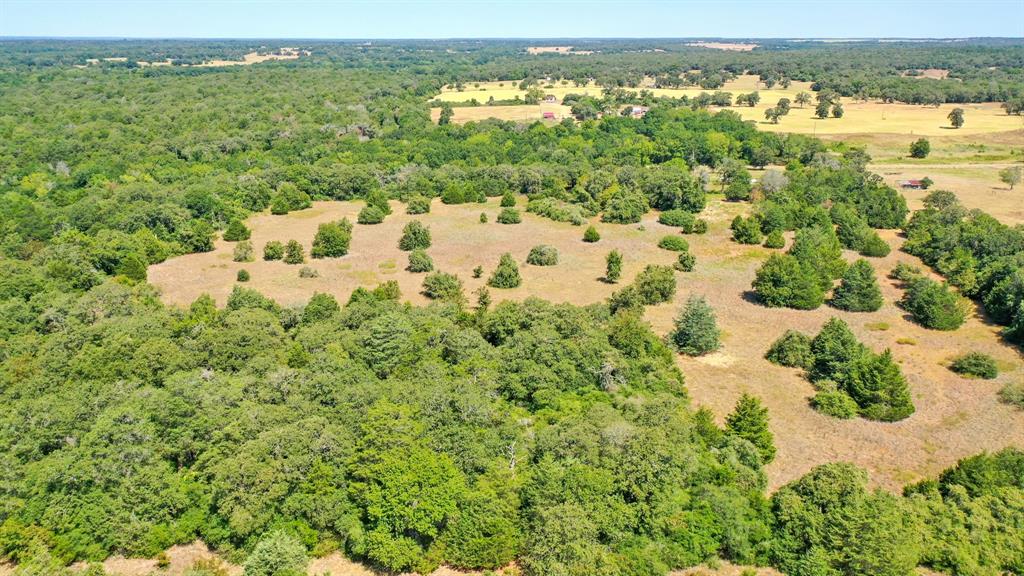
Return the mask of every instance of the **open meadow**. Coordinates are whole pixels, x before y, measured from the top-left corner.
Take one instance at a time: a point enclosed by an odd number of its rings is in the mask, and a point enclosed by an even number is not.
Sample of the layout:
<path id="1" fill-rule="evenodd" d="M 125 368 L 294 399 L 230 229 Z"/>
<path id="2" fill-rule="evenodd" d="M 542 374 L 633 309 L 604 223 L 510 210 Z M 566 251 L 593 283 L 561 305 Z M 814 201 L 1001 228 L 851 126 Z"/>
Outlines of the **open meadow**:
<path id="1" fill-rule="evenodd" d="M 933 475 L 969 454 L 1024 443 L 1024 412 L 998 402 L 996 392 L 1006 382 L 1024 377 L 1020 354 L 997 338 L 998 329 L 975 314 L 955 333 L 930 331 L 914 323 L 894 303 L 902 293 L 886 276 L 898 261 L 918 262 L 896 249 L 887 257 L 873 260 L 887 304 L 874 313 L 846 313 L 825 306 L 813 311 L 766 308 L 752 301 L 748 293 L 756 268 L 772 251 L 738 244 L 729 239 L 728 221 L 750 205 L 712 201 L 702 214 L 711 224 L 707 235 L 687 235 L 698 264 L 692 273 L 676 273 L 679 289 L 673 302 L 647 308 L 646 317 L 659 335 L 667 333 L 681 304 L 692 294 L 705 295 L 716 311 L 723 334 L 723 349 L 706 357 L 678 357 L 692 398 L 723 419 L 744 391 L 761 397 L 770 411 L 779 456 L 766 469 L 772 489 L 799 477 L 816 465 L 837 460 L 850 461 L 869 470 L 873 484 L 895 490 L 909 482 Z M 435 200 L 430 214 L 409 217 L 400 203 L 392 202 L 394 213 L 380 225 L 355 225 L 350 253 L 343 258 L 307 261 L 320 278 L 298 278 L 299 266 L 275 262 L 232 263 L 230 243 L 218 241 L 214 251 L 180 256 L 149 268 L 149 281 L 160 289 L 166 302 L 186 305 L 205 292 L 223 306 L 242 267 L 252 273 L 249 286 L 285 305 L 301 305 L 317 292 L 328 292 L 344 302 L 353 290 L 391 280 L 399 282 L 403 299 L 418 305 L 429 301 L 420 294 L 423 275 L 406 272 L 407 254 L 396 247 L 404 224 L 415 218 L 432 228 L 434 269 L 455 273 L 464 281 L 467 296 L 484 283 L 503 252 L 510 252 L 520 265 L 523 282 L 518 289 L 490 291 L 495 301 L 533 296 L 581 305 L 599 302 L 628 282 L 648 263 L 672 264 L 675 254 L 658 248 L 658 239 L 677 230 L 659 224 L 653 212 L 639 225 L 595 224 L 603 237 L 599 243 L 582 243 L 583 228 L 524 213 L 521 225 L 496 224 L 497 198 L 485 204 L 445 205 Z M 768 346 L 788 328 L 814 334 L 832 315 L 845 319 L 862 341 L 877 352 L 889 347 L 909 380 L 917 413 L 898 423 L 835 419 L 815 411 L 807 404 L 813 387 L 794 370 L 776 366 L 761 358 Z M 313 208 L 281 216 L 257 215 L 248 220 L 257 254 L 267 241 L 296 239 L 308 249 L 319 224 L 346 217 L 354 221 L 362 202 L 316 202 Z M 1004 373 L 994 380 L 964 380 L 942 364 L 965 349 L 986 352 L 999 361 Z M 618 286 L 601 282 L 605 255 L 614 248 L 626 255 L 622 281 Z M 554 245 L 561 253 L 558 266 L 540 267 L 524 264 L 530 247 L 540 244 Z M 903 241 L 895 233 L 882 233 L 894 249 Z M 481 279 L 471 277 L 476 265 L 486 269 Z M 479 213 L 488 213 L 490 223 L 480 224 Z"/>

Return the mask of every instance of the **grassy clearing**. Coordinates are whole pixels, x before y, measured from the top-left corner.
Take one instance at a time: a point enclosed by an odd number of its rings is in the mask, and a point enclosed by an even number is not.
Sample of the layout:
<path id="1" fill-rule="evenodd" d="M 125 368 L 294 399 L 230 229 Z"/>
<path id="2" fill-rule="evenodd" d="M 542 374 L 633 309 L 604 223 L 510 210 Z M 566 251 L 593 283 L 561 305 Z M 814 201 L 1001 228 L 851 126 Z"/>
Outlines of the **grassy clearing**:
<path id="1" fill-rule="evenodd" d="M 571 117 L 570 108 L 559 104 L 540 104 L 538 105 L 491 106 L 467 107 L 457 107 L 453 109 L 453 122 L 458 123 L 473 121 L 479 121 L 491 118 L 520 122 L 530 122 L 542 120 L 544 112 L 552 112 L 556 118 L 548 122 L 556 122 Z M 432 121 L 437 122 L 440 115 L 440 108 L 431 108 Z"/>
<path id="2" fill-rule="evenodd" d="M 698 264 L 692 273 L 676 273 L 680 288 L 673 302 L 648 308 L 646 316 L 658 333 L 667 333 L 680 306 L 691 295 L 704 295 L 716 311 L 724 337 L 721 351 L 702 358 L 678 358 L 693 399 L 723 419 L 744 391 L 760 396 L 771 412 L 779 453 L 767 470 L 771 489 L 799 477 L 817 464 L 843 459 L 869 469 L 874 483 L 890 488 L 939 472 L 965 455 L 1024 443 L 1024 412 L 997 401 L 997 391 L 1007 382 L 1024 377 L 1019 353 L 999 341 L 996 328 L 974 317 L 954 333 L 930 331 L 908 321 L 895 304 L 902 292 L 886 275 L 899 260 L 920 263 L 895 249 L 887 258 L 873 259 L 887 304 L 874 313 L 844 313 L 825 306 L 810 312 L 764 308 L 743 297 L 767 251 L 757 246 L 742 246 L 729 240 L 728 221 L 749 206 L 712 200 L 702 216 L 711 223 L 707 235 L 687 237 Z M 658 223 L 656 214 L 648 214 L 640 225 L 613 225 L 593 221 L 603 238 L 595 244 L 581 241 L 583 228 L 524 214 L 522 224 L 503 226 L 493 222 L 500 209 L 496 198 L 483 205 L 446 206 L 435 201 L 431 213 L 414 217 L 431 228 L 434 242 L 429 251 L 437 269 L 457 274 L 464 282 L 467 295 L 484 283 L 503 252 L 510 252 L 519 263 L 524 282 L 518 289 L 490 291 L 495 301 L 539 296 L 554 301 L 581 304 L 597 303 L 628 282 L 648 263 L 672 265 L 676 254 L 657 248 L 659 238 L 676 231 Z M 404 299 L 422 305 L 421 275 L 386 266 L 407 259 L 397 246 L 403 226 L 411 219 L 396 202 L 394 214 L 377 226 L 356 226 L 350 254 L 342 258 L 307 262 L 321 277 L 299 280 L 297 267 L 278 262 L 226 263 L 221 256 L 232 252 L 230 243 L 217 241 L 214 252 L 182 256 L 150 268 L 149 278 L 169 302 L 186 305 L 205 291 L 223 306 L 242 265 L 253 274 L 249 285 L 285 305 L 304 303 L 315 292 L 328 292 L 345 301 L 354 288 L 392 279 L 398 281 Z M 806 401 L 814 392 L 809 383 L 791 370 L 774 366 L 762 358 L 765 351 L 787 328 L 814 334 L 833 315 L 847 320 L 860 340 L 877 352 L 890 347 L 910 382 L 917 413 L 902 422 L 887 424 L 860 419 L 838 420 L 814 412 Z M 297 239 L 308 249 L 319 223 L 346 217 L 353 221 L 362 202 L 318 202 L 309 210 L 283 216 L 257 215 L 247 221 L 257 251 L 269 240 Z M 994 381 L 966 381 L 940 366 L 942 360 L 965 349 L 983 351 L 1009 367 Z M 558 266 L 523 266 L 530 248 L 540 243 L 555 246 L 561 255 Z M 626 256 L 620 285 L 602 283 L 606 254 L 614 248 Z M 901 241 L 894 232 L 883 232 L 883 238 L 896 248 Z M 480 279 L 471 278 L 476 265 L 486 270 Z M 480 211 L 488 213 L 490 224 L 479 224 Z M 871 329 L 885 323 L 890 330 Z"/>

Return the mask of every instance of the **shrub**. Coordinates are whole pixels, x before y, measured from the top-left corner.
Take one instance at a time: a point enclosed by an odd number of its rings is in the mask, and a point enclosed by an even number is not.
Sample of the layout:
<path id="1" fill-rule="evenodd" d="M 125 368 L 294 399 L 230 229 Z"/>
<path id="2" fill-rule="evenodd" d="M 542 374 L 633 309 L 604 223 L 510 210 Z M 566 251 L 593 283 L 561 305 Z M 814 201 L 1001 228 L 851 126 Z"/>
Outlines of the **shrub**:
<path id="1" fill-rule="evenodd" d="M 890 245 L 880 237 L 877 232 L 872 231 L 870 235 L 866 236 L 861 244 L 859 251 L 860 255 L 871 257 L 883 257 L 888 255 L 891 250 Z"/>
<path id="2" fill-rule="evenodd" d="M 571 204 L 567 202 L 548 197 L 528 201 L 527 211 L 558 222 L 568 222 L 577 226 L 581 225 L 585 222 L 588 215 L 583 207 L 577 204 Z"/>
<path id="3" fill-rule="evenodd" d="M 809 310 L 818 308 L 824 302 L 824 291 L 812 274 L 805 270 L 797 259 L 787 254 L 772 254 L 757 271 L 752 286 L 760 302 L 769 307 L 788 307 L 798 309 Z"/>
<path id="4" fill-rule="evenodd" d="M 669 235 L 661 238 L 661 239 L 658 243 L 658 247 L 664 249 L 679 252 L 686 252 L 689 248 L 688 242 L 680 236 Z"/>
<path id="5" fill-rule="evenodd" d="M 478 278 L 482 277 L 484 271 L 483 267 L 478 265 L 473 270 L 473 278 Z"/>
<path id="6" fill-rule="evenodd" d="M 817 410 L 825 414 L 842 419 L 850 419 L 857 415 L 858 411 L 858 405 L 850 396 L 843 392 L 836 390 L 818 392 L 812 399 L 810 404 Z"/>
<path id="7" fill-rule="evenodd" d="M 252 243 L 247 240 L 244 240 L 237 243 L 234 248 L 232 258 L 234 262 L 250 262 L 254 260 Z"/>
<path id="8" fill-rule="evenodd" d="M 251 231 L 239 220 L 232 220 L 222 236 L 225 241 L 236 241 L 249 240 L 251 236 Z"/>
<path id="9" fill-rule="evenodd" d="M 300 190 L 293 184 L 289 182 L 283 182 L 278 188 L 276 193 L 271 200 L 271 213 L 277 215 L 286 214 L 291 211 L 304 209 L 311 207 L 311 201 L 308 194 Z"/>
<path id="10" fill-rule="evenodd" d="M 307 266 L 303 266 L 299 271 L 299 278 L 318 278 L 320 275 L 317 270 Z"/>
<path id="11" fill-rule="evenodd" d="M 611 196 L 605 208 L 601 218 L 602 222 L 619 223 L 623 224 L 639 222 L 648 209 L 647 200 L 640 191 L 620 189 Z"/>
<path id="12" fill-rule="evenodd" d="M 365 197 L 366 205 L 374 207 L 378 209 L 386 216 L 391 214 L 392 210 L 390 206 L 388 195 L 379 187 L 368 192 Z"/>
<path id="13" fill-rule="evenodd" d="M 559 253 L 555 247 L 547 245 L 538 245 L 531 249 L 526 260 L 528 264 L 539 266 L 552 266 L 557 264 L 559 259 Z"/>
<path id="14" fill-rule="evenodd" d="M 683 252 L 678 255 L 677 262 L 672 266 L 677 270 L 683 272 L 689 272 L 693 270 L 695 265 L 696 259 L 694 255 L 688 252 Z"/>
<path id="15" fill-rule="evenodd" d="M 479 216 L 479 222 L 485 225 L 488 221 L 488 217 L 486 213 L 482 212 L 481 212 Z"/>
<path id="16" fill-rule="evenodd" d="M 914 158 L 922 159 L 927 157 L 930 152 L 930 144 L 928 140 L 924 138 L 920 138 L 912 143 L 909 148 L 910 156 Z"/>
<path id="17" fill-rule="evenodd" d="M 429 213 L 431 206 L 431 200 L 426 197 L 417 195 L 409 198 L 406 207 L 406 213 L 410 215 L 415 215 Z"/>
<path id="18" fill-rule="evenodd" d="M 243 576 L 299 576 L 305 574 L 308 561 L 304 545 L 294 536 L 282 531 L 275 531 L 263 537 L 246 559 Z"/>
<path id="19" fill-rule="evenodd" d="M 284 262 L 288 264 L 300 264 L 305 261 L 304 250 L 302 246 L 295 240 L 289 240 L 285 247 Z"/>
<path id="20" fill-rule="evenodd" d="M 660 213 L 658 220 L 661 224 L 685 229 L 692 229 L 695 225 L 696 219 L 695 215 L 687 211 L 679 209 L 672 209 Z"/>
<path id="21" fill-rule="evenodd" d="M 408 258 L 408 265 L 406 269 L 410 272 L 417 273 L 428 272 L 432 271 L 434 267 L 431 257 L 422 249 L 416 249 L 411 251 Z"/>
<path id="22" fill-rule="evenodd" d="M 516 199 L 514 194 L 510 191 L 505 193 L 504 193 L 500 202 L 500 206 L 503 208 L 510 208 L 516 206 Z"/>
<path id="23" fill-rule="evenodd" d="M 439 271 L 428 274 L 425 278 L 423 284 L 423 295 L 432 299 L 458 303 L 462 303 L 466 300 L 463 291 L 463 283 L 456 275 Z"/>
<path id="24" fill-rule="evenodd" d="M 641 314 L 645 304 L 643 297 L 635 284 L 631 284 L 611 295 L 608 302 L 610 313 L 613 315 L 621 311 L 636 311 Z"/>
<path id="25" fill-rule="evenodd" d="M 656 265 L 647 265 L 637 276 L 633 284 L 639 292 L 640 297 L 644 304 L 651 305 L 669 301 L 674 297 L 676 290 L 676 279 L 672 268 L 668 266 Z"/>
<path id="26" fill-rule="evenodd" d="M 283 244 L 278 241 L 270 241 L 265 244 L 263 252 L 263 259 L 266 261 L 281 260 L 284 256 L 285 249 Z"/>
<path id="27" fill-rule="evenodd" d="M 906 283 L 918 278 L 922 273 L 921 268 L 902 261 L 900 261 L 893 268 L 889 275 L 890 278 Z"/>
<path id="28" fill-rule="evenodd" d="M 311 250 L 311 257 L 316 258 L 342 257 L 348 253 L 351 241 L 352 225 L 346 218 L 339 221 L 319 224 Z"/>
<path id="29" fill-rule="evenodd" d="M 606 282 L 613 283 L 617 282 L 621 276 L 623 260 L 621 253 L 613 249 L 606 257 L 606 272 L 604 278 Z"/>
<path id="30" fill-rule="evenodd" d="M 487 283 L 489 286 L 497 288 L 513 288 L 518 287 L 521 283 L 521 277 L 517 266 L 510 253 L 506 253 L 501 256 L 498 264 Z"/>
<path id="31" fill-rule="evenodd" d="M 736 242 L 749 245 L 760 244 L 763 238 L 760 224 L 756 217 L 744 218 L 741 216 L 736 216 L 731 224 L 732 236 Z"/>
<path id="32" fill-rule="evenodd" d="M 764 247 L 774 249 L 782 249 L 785 245 L 785 239 L 781 231 L 782 230 L 774 229 L 767 236 L 764 243 Z"/>
<path id="33" fill-rule="evenodd" d="M 377 206 L 371 205 L 367 205 L 361 209 L 357 217 L 357 224 L 372 225 L 381 223 L 385 220 L 386 213 Z"/>
<path id="34" fill-rule="evenodd" d="M 702 234 L 706 233 L 708 229 L 708 224 L 706 220 L 701 219 L 697 219 L 692 230 L 688 230 L 684 229 L 683 231 L 687 233 Z"/>
<path id="35" fill-rule="evenodd" d="M 813 363 L 814 357 L 811 351 L 811 339 L 805 334 L 792 330 L 788 330 L 771 345 L 765 356 L 768 361 L 782 366 L 809 369 Z"/>
<path id="36" fill-rule="evenodd" d="M 314 293 L 302 311 L 301 323 L 305 324 L 309 324 L 328 319 L 335 314 L 340 311 L 340 307 L 334 296 L 324 293 Z"/>
<path id="37" fill-rule="evenodd" d="M 497 222 L 503 224 L 517 224 L 521 222 L 521 216 L 518 210 L 511 208 L 502 209 L 497 218 Z"/>
<path id="38" fill-rule="evenodd" d="M 918 323 L 927 328 L 946 331 L 954 330 L 958 328 L 965 322 L 967 314 L 967 306 L 963 299 L 945 284 L 941 284 L 930 279 L 919 277 L 911 281 L 901 301 L 901 306 L 909 312 Z"/>
<path id="39" fill-rule="evenodd" d="M 875 275 L 873 267 L 866 260 L 860 259 L 850 266 L 844 274 L 839 286 L 834 290 L 830 304 L 839 309 L 854 312 L 873 312 L 881 308 L 883 300 Z"/>
<path id="40" fill-rule="evenodd" d="M 995 360 L 991 357 L 985 354 L 977 352 L 969 352 L 954 359 L 950 365 L 950 370 L 958 374 L 985 379 L 992 379 L 998 377 L 998 368 Z"/>
<path id="41" fill-rule="evenodd" d="M 735 178 L 730 181 L 726 186 L 724 193 L 725 199 L 729 201 L 746 201 L 750 199 L 752 189 L 749 176 L 745 177 Z"/>
<path id="42" fill-rule="evenodd" d="M 1024 382 L 1012 382 L 1006 384 L 998 393 L 999 398 L 1002 402 L 1016 406 L 1019 408 L 1024 409 Z"/>
<path id="43" fill-rule="evenodd" d="M 429 248 L 432 244 L 431 230 L 420 222 L 415 220 L 406 224 L 399 242 L 399 248 L 404 251 L 409 251 L 417 249 L 424 249 Z"/>
<path id="44" fill-rule="evenodd" d="M 242 269 L 237 272 L 236 280 L 239 282 L 248 282 L 251 277 L 249 271 Z"/>
<path id="45" fill-rule="evenodd" d="M 684 354 L 692 356 L 700 356 L 716 350 L 720 347 L 719 337 L 720 333 L 717 327 L 714 311 L 703 297 L 691 296 L 675 320 L 675 328 L 669 337 L 671 342 L 678 351 Z"/>
<path id="46" fill-rule="evenodd" d="M 589 226 L 585 231 L 583 237 L 584 242 L 592 243 L 596 242 L 600 240 L 600 235 L 597 230 L 594 226 Z"/>

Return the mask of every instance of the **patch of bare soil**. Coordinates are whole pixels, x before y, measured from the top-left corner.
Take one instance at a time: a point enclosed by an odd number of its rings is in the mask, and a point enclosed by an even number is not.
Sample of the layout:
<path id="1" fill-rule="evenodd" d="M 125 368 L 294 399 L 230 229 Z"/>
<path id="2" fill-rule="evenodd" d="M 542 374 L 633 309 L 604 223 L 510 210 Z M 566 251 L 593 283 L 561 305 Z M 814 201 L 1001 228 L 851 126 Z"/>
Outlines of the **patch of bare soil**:
<path id="1" fill-rule="evenodd" d="M 956 332 L 929 331 L 911 322 L 895 304 L 903 292 L 885 276 L 899 260 L 921 264 L 897 249 L 902 240 L 892 231 L 882 234 L 895 250 L 887 257 L 873 260 L 887 304 L 874 313 L 846 313 L 824 306 L 812 312 L 760 307 L 748 294 L 755 270 L 772 250 L 736 244 L 729 239 L 728 221 L 750 205 L 712 201 L 703 215 L 711 224 L 708 234 L 687 237 L 698 262 L 694 272 L 677 274 L 679 289 L 673 302 L 648 308 L 646 316 L 659 334 L 667 334 L 680 307 L 691 294 L 705 295 L 715 309 L 723 336 L 723 349 L 705 358 L 678 357 L 695 404 L 709 407 L 722 421 L 743 391 L 762 397 L 770 412 L 779 455 L 767 468 L 771 490 L 799 477 L 816 465 L 843 459 L 868 469 L 873 484 L 894 490 L 909 482 L 933 475 L 965 456 L 1010 445 L 1024 446 L 1024 412 L 998 402 L 996 393 L 1007 381 L 1024 378 L 1021 355 L 998 338 L 999 328 L 975 315 Z M 428 251 L 437 269 L 455 273 L 464 281 L 467 296 L 484 283 L 503 252 L 510 252 L 519 263 L 524 284 L 513 290 L 490 289 L 494 301 L 532 296 L 581 305 L 601 301 L 633 278 L 647 264 L 673 264 L 676 254 L 656 247 L 661 236 L 678 232 L 657 223 L 655 214 L 648 214 L 641 225 L 604 224 L 593 220 L 603 239 L 592 244 L 582 242 L 583 228 L 524 213 L 521 225 L 497 225 L 498 199 L 485 204 L 446 206 L 435 200 L 430 215 L 407 216 L 401 203 L 393 203 L 394 214 L 377 226 L 356 225 L 349 256 L 308 262 L 321 277 L 300 280 L 297 267 L 277 262 L 231 262 L 232 243 L 217 241 L 214 252 L 181 256 L 150 268 L 148 280 L 162 290 L 164 301 L 185 306 L 205 292 L 223 306 L 235 283 L 236 272 L 243 267 L 253 274 L 248 285 L 286 305 L 305 303 L 314 292 L 332 293 L 343 303 L 354 289 L 396 279 L 406 300 L 418 305 L 428 302 L 419 292 L 424 275 L 405 272 L 408 254 L 396 248 L 404 224 L 416 218 L 432 229 L 433 245 Z M 762 358 L 767 349 L 787 328 L 814 334 L 832 315 L 845 319 L 860 339 L 876 352 L 889 347 L 909 380 L 917 412 L 900 423 L 834 419 L 814 411 L 807 402 L 815 390 L 796 370 L 775 366 Z M 283 216 L 257 215 L 248 220 L 258 257 L 266 241 L 296 239 L 309 249 L 318 224 L 346 216 L 354 222 L 362 202 L 318 202 L 310 209 Z M 942 366 L 952 356 L 969 349 L 988 353 L 1008 368 L 995 380 L 965 380 Z M 541 243 L 555 246 L 561 254 L 558 266 L 538 267 L 524 264 L 530 248 Z M 602 282 L 605 255 L 614 248 L 625 255 L 623 282 L 616 286 Z M 482 278 L 472 279 L 472 269 L 479 265 L 486 269 Z M 479 213 L 487 213 L 490 223 L 479 224 Z"/>
<path id="2" fill-rule="evenodd" d="M 735 43 L 713 42 L 693 42 L 687 44 L 690 46 L 699 47 L 730 51 L 751 51 L 759 46 L 758 44 L 750 43 Z"/>

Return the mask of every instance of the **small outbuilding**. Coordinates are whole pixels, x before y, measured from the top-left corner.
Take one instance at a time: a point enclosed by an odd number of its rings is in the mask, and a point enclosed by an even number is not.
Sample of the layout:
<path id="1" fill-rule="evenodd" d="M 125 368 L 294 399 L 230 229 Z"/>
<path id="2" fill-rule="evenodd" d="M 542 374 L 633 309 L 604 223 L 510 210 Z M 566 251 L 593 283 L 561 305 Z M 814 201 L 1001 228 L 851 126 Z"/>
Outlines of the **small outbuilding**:
<path id="1" fill-rule="evenodd" d="M 899 184 L 902 189 L 922 190 L 927 188 L 923 180 L 915 179 L 911 179 L 909 180 L 904 180 L 899 182 Z"/>
<path id="2" fill-rule="evenodd" d="M 630 111 L 630 115 L 634 118 L 643 118 L 649 110 L 649 107 L 645 106 L 632 106 Z"/>
<path id="3" fill-rule="evenodd" d="M 551 120 L 555 119 L 555 115 L 554 112 L 543 112 L 542 115 L 543 119 L 551 119 Z"/>

